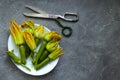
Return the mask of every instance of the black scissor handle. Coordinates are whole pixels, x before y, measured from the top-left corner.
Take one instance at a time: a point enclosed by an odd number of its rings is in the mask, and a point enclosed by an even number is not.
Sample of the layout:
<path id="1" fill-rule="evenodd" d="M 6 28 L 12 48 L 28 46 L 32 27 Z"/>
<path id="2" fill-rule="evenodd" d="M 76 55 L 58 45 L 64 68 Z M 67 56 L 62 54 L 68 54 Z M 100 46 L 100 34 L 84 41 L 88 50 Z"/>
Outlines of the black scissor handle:
<path id="1" fill-rule="evenodd" d="M 61 30 L 62 35 L 66 37 L 70 37 L 72 34 L 72 28 L 68 27 L 62 25 L 59 20 L 55 19 L 55 20 L 59 26 L 60 27 L 62 28 L 62 32 Z M 66 32 L 67 30 L 67 34 Z"/>
<path id="2" fill-rule="evenodd" d="M 79 17 L 77 13 L 66 12 L 61 18 L 67 21 L 76 22 L 79 20 Z"/>
<path id="3" fill-rule="evenodd" d="M 72 34 L 72 29 L 69 27 L 64 27 L 63 26 L 62 31 L 63 36 L 68 37 L 70 37 Z M 66 32 L 67 30 L 67 34 Z"/>

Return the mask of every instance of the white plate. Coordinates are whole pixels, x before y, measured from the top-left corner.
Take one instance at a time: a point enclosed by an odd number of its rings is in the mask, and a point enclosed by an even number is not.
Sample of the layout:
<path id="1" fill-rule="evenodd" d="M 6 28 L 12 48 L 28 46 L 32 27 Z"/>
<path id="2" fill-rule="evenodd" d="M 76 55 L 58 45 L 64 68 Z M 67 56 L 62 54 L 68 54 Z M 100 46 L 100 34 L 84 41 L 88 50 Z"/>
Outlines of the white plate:
<path id="1" fill-rule="evenodd" d="M 33 60 L 29 57 L 28 57 L 26 62 L 26 66 L 30 68 L 32 70 L 30 71 L 29 71 L 20 65 L 17 64 L 13 62 L 17 67 L 19 69 L 25 73 L 31 75 L 38 76 L 43 75 L 48 73 L 52 70 L 54 69 L 54 68 L 57 64 L 59 60 L 59 58 L 55 59 L 57 60 L 52 61 L 46 65 L 42 68 L 36 71 L 33 66 L 31 62 Z M 16 46 L 13 40 L 11 34 L 8 39 L 8 49 L 9 51 L 14 50 L 14 54 L 19 57 L 20 57 L 19 49 L 18 46 Z M 51 31 L 46 27 L 44 28 L 49 31 Z M 39 49 L 40 45 L 37 47 L 37 51 Z"/>

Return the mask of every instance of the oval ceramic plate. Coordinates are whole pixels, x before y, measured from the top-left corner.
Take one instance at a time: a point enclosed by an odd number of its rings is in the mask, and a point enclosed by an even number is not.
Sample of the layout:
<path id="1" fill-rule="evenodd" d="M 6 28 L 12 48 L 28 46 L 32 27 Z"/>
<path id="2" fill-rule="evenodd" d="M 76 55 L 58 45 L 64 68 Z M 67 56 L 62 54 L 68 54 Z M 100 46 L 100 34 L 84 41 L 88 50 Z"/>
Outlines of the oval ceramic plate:
<path id="1" fill-rule="evenodd" d="M 40 69 L 36 71 L 34 68 L 34 66 L 33 66 L 31 61 L 33 60 L 29 57 L 28 57 L 26 62 L 26 66 L 30 68 L 32 70 L 30 71 L 26 69 L 20 65 L 17 64 L 13 62 L 17 67 L 19 69 L 25 73 L 31 75 L 38 76 L 43 75 L 48 73 L 52 70 L 54 69 L 54 68 L 57 64 L 59 60 L 59 58 L 55 59 L 57 60 L 52 61 Z M 9 51 L 14 50 L 14 54 L 19 57 L 20 57 L 19 53 L 20 55 L 19 50 L 18 46 L 16 46 L 13 40 L 11 34 L 8 39 L 8 49 Z M 51 31 L 46 27 L 44 28 L 49 31 Z M 39 49 L 40 45 L 39 43 L 39 47 L 38 45 L 37 50 Z"/>

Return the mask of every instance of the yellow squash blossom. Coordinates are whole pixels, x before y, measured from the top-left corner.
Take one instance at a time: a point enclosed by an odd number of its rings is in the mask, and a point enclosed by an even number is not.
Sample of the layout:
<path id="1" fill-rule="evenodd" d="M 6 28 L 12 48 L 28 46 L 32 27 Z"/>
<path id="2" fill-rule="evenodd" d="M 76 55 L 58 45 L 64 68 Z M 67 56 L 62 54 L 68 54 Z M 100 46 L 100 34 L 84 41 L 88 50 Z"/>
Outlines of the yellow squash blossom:
<path id="1" fill-rule="evenodd" d="M 16 20 L 11 20 L 10 25 L 10 32 L 13 38 L 16 45 L 24 44 L 24 40 L 22 31 L 18 24 L 14 21 Z"/>
<path id="2" fill-rule="evenodd" d="M 58 32 L 52 31 L 48 33 L 47 33 L 44 38 L 44 40 L 48 41 L 52 40 L 52 39 L 56 41 L 60 41 L 62 37 L 61 36 Z"/>
<path id="3" fill-rule="evenodd" d="M 54 60 L 62 55 L 63 55 L 62 48 L 58 48 L 50 54 L 47 56 L 52 60 Z"/>
<path id="4" fill-rule="evenodd" d="M 62 37 L 58 32 L 53 31 L 52 33 L 53 35 L 53 40 L 58 41 L 59 41 L 63 38 Z"/>
<path id="5" fill-rule="evenodd" d="M 46 46 L 46 49 L 50 52 L 51 52 L 57 49 L 59 41 L 57 41 L 51 40 L 53 41 L 48 42 Z"/>
<path id="6" fill-rule="evenodd" d="M 38 25 L 40 26 L 36 26 L 34 36 L 39 39 L 40 39 L 44 36 L 45 32 L 44 27 L 43 25 Z"/>
<path id="7" fill-rule="evenodd" d="M 28 20 L 24 22 L 21 24 L 21 27 L 24 27 L 22 28 L 27 27 L 24 29 L 32 33 L 33 35 L 34 33 L 34 22 L 32 20 Z"/>
<path id="8" fill-rule="evenodd" d="M 32 51 L 34 51 L 36 48 L 36 46 L 34 38 L 30 32 L 26 30 L 24 32 L 24 38 L 27 44 Z"/>

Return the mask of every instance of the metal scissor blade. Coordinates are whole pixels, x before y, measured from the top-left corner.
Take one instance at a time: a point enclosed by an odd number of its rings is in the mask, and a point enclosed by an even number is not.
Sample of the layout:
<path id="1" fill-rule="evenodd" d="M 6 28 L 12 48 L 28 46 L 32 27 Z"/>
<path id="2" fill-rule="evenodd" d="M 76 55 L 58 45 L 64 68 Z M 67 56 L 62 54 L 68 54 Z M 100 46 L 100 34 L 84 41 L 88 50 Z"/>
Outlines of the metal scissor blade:
<path id="1" fill-rule="evenodd" d="M 49 14 L 44 14 L 32 13 L 24 13 L 22 14 L 28 17 L 32 17 L 45 18 L 50 18 Z"/>
<path id="2" fill-rule="evenodd" d="M 44 14 L 32 13 L 23 13 L 24 16 L 31 17 L 32 17 L 45 18 L 56 19 L 60 17 L 60 15 L 48 14 Z"/>
<path id="3" fill-rule="evenodd" d="M 24 6 L 38 13 L 44 14 L 48 14 L 48 13 L 40 9 L 29 5 L 26 5 Z"/>

